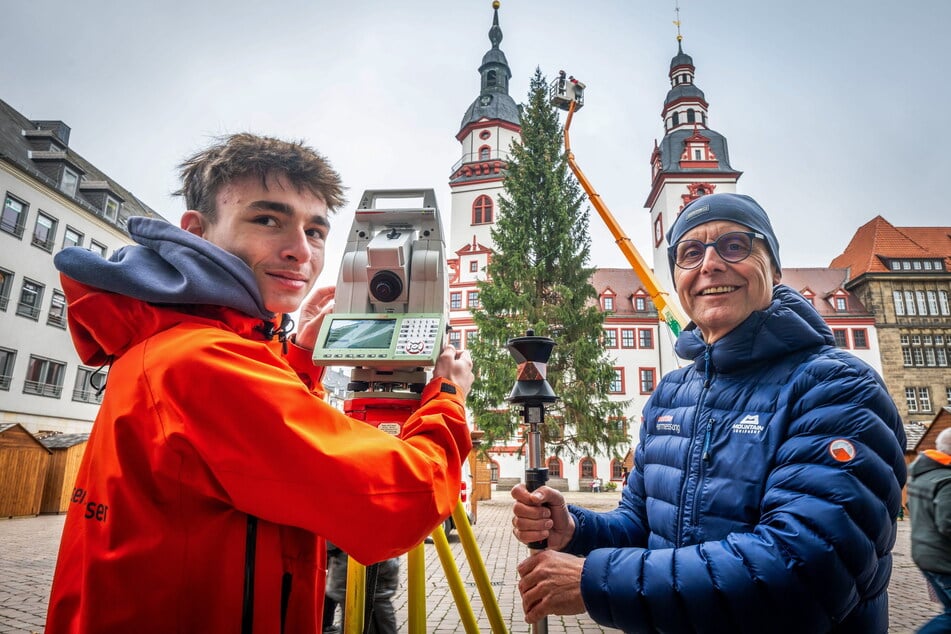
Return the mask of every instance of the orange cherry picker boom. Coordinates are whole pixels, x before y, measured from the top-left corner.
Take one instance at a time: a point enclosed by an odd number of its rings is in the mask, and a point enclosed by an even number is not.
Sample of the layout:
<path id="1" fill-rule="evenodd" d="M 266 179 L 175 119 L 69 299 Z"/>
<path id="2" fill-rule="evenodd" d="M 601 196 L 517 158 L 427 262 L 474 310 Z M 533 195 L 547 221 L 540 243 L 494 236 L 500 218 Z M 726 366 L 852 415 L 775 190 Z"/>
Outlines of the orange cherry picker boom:
<path id="1" fill-rule="evenodd" d="M 593 205 L 612 234 L 616 242 L 651 298 L 658 312 L 660 319 L 666 323 L 676 338 L 688 322 L 676 306 L 667 301 L 667 292 L 661 289 L 653 273 L 594 188 L 578 166 L 570 147 L 569 129 L 574 113 L 584 105 L 584 93 L 585 85 L 572 76 L 566 77 L 565 71 L 560 71 L 558 76 L 550 85 L 550 101 L 554 106 L 567 111 L 563 132 L 567 162 Z"/>

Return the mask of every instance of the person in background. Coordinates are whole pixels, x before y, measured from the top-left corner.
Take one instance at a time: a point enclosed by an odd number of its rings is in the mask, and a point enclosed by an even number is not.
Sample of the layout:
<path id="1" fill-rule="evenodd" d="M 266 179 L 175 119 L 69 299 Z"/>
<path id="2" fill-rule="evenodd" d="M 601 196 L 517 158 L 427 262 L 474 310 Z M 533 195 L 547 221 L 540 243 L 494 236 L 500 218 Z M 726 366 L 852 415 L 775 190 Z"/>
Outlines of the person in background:
<path id="1" fill-rule="evenodd" d="M 919 634 L 951 634 L 951 427 L 938 433 L 934 449 L 924 450 L 910 466 L 910 479 L 908 487 L 908 501 L 911 525 L 911 558 L 922 572 L 944 610 L 918 630 Z"/>
<path id="2" fill-rule="evenodd" d="M 617 509 L 601 513 L 566 504 L 560 492 L 545 486 L 530 493 L 522 484 L 514 487 L 514 534 L 524 543 L 547 539 L 549 547 L 519 564 L 519 588 L 527 621 L 532 624 L 549 615 L 588 612 L 597 623 L 629 632 L 704 632 L 885 633 L 888 627 L 888 584 L 905 472 L 905 437 L 900 417 L 880 377 L 865 363 L 835 345 L 833 334 L 811 304 L 796 291 L 781 284 L 779 246 L 767 214 L 750 196 L 713 194 L 694 200 L 684 208 L 667 235 L 669 264 L 680 303 L 692 321 L 676 340 L 676 354 L 694 363 L 665 375 L 646 404 L 633 468 Z"/>
<path id="3" fill-rule="evenodd" d="M 325 582 L 325 538 L 367 564 L 398 556 L 416 545 L 450 514 L 458 499 L 462 461 L 472 448 L 463 403 L 473 379 L 470 358 L 448 346 L 439 356 L 418 408 L 397 438 L 345 416 L 322 400 L 321 369 L 310 360 L 320 322 L 332 307 L 333 289 L 312 289 L 322 269 L 332 211 L 344 202 L 340 179 L 325 158 L 301 143 L 238 133 L 221 140 L 182 163 L 183 193 L 187 207 L 178 227 L 154 219 L 130 218 L 127 230 L 136 244 L 118 250 L 107 260 L 81 248 L 65 248 L 54 257 L 68 301 L 69 328 L 82 363 L 109 366 L 108 383 L 77 478 L 67 515 L 52 587 L 46 632 L 146 633 L 191 632 L 319 633 Z M 294 335 L 289 314 L 300 309 L 300 327 Z"/>

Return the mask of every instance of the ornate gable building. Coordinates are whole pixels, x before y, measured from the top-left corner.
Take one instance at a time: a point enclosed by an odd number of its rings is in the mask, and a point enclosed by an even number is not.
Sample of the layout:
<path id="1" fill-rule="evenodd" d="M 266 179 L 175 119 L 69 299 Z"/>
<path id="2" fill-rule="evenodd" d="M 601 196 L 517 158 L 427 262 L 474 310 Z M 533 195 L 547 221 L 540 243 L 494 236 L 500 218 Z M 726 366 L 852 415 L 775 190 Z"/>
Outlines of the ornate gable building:
<path id="1" fill-rule="evenodd" d="M 896 227 L 879 215 L 857 230 L 844 252 L 832 261 L 831 266 L 848 269 L 845 288 L 856 295 L 873 314 L 881 348 L 881 372 L 888 388 L 906 423 L 929 423 L 941 408 L 951 403 L 951 243 L 951 227 Z"/>

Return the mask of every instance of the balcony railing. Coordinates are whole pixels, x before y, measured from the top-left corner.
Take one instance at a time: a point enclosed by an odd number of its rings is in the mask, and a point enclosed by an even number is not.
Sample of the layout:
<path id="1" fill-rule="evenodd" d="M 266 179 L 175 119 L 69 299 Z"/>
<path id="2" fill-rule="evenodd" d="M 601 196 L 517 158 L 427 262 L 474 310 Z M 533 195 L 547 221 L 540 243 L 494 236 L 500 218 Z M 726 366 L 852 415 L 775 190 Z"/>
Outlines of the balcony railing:
<path id="1" fill-rule="evenodd" d="M 461 167 L 465 164 L 470 163 L 477 163 L 494 161 L 498 160 L 509 161 L 511 153 L 507 151 L 493 150 L 488 153 L 488 156 L 485 156 L 478 151 L 464 154 L 462 158 L 453 165 L 451 172 L 453 174 Z"/>
<path id="2" fill-rule="evenodd" d="M 9 390 L 11 385 L 12 379 L 12 375 L 0 375 L 0 390 Z"/>
<path id="3" fill-rule="evenodd" d="M 41 310 L 40 307 L 32 306 L 28 304 L 20 303 L 17 307 L 16 314 L 20 316 L 26 317 L 37 321 Z"/>
<path id="4" fill-rule="evenodd" d="M 97 404 L 102 402 L 102 396 L 97 390 L 83 389 L 73 389 L 72 400 L 81 402 Z"/>
<path id="5" fill-rule="evenodd" d="M 62 392 L 62 387 L 58 385 L 33 381 L 24 381 L 24 393 L 37 395 L 46 397 L 59 398 Z"/>

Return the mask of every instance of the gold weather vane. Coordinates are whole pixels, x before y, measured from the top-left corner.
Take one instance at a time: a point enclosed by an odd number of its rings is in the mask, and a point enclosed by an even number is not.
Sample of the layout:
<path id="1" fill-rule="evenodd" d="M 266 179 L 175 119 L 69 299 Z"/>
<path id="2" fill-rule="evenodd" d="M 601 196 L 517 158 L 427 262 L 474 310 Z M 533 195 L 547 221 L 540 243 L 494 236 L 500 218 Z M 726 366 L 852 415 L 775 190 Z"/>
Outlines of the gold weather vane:
<path id="1" fill-rule="evenodd" d="M 500 4 L 499 0 L 494 0 L 492 3 L 492 7 L 497 10 L 500 6 Z"/>
<path id="2" fill-rule="evenodd" d="M 680 30 L 681 23 L 679 13 L 679 1 L 675 0 L 675 9 L 676 19 L 672 22 L 677 28 L 677 39 L 678 43 L 682 41 L 682 36 Z"/>

